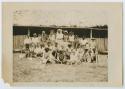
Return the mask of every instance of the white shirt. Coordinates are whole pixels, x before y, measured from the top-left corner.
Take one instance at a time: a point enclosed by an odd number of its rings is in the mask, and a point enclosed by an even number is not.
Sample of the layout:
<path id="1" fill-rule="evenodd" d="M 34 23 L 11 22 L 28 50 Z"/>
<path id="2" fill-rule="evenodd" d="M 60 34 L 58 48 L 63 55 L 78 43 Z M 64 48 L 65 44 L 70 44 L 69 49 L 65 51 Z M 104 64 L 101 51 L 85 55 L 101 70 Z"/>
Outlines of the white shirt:
<path id="1" fill-rule="evenodd" d="M 39 41 L 38 37 L 34 38 L 33 36 L 32 41 L 33 43 L 37 44 Z"/>
<path id="2" fill-rule="evenodd" d="M 30 38 L 26 38 L 25 40 L 24 38 L 24 44 L 30 44 L 31 43 L 31 39 Z"/>
<path id="3" fill-rule="evenodd" d="M 92 49 L 96 48 L 96 42 L 92 42 L 91 41 L 90 46 Z"/>
<path id="4" fill-rule="evenodd" d="M 42 49 L 39 47 L 38 47 L 33 51 L 36 53 L 42 53 Z"/>
<path id="5" fill-rule="evenodd" d="M 74 41 L 74 36 L 69 36 L 69 41 Z"/>
<path id="6" fill-rule="evenodd" d="M 30 51 L 34 51 L 34 47 L 30 47 L 29 49 Z"/>
<path id="7" fill-rule="evenodd" d="M 84 45 L 88 42 L 87 39 L 84 39 L 82 42 L 83 46 Z"/>
<path id="8" fill-rule="evenodd" d="M 63 34 L 61 33 L 57 33 L 56 35 L 56 39 L 59 40 L 63 39 Z"/>
<path id="9" fill-rule="evenodd" d="M 85 38 L 84 40 L 82 39 L 81 38 L 80 42 L 83 46 L 84 45 L 88 42 Z"/>
<path id="10" fill-rule="evenodd" d="M 54 41 L 55 39 L 55 35 L 50 35 L 49 39 L 50 37 L 50 40 Z"/>
<path id="11" fill-rule="evenodd" d="M 38 37 L 38 41 L 41 42 L 41 37 Z"/>
<path id="12" fill-rule="evenodd" d="M 76 61 L 78 58 L 76 54 L 72 53 L 70 55 L 70 60 L 72 61 Z"/>
<path id="13" fill-rule="evenodd" d="M 90 49 L 90 45 L 88 44 L 86 44 L 86 49 Z"/>

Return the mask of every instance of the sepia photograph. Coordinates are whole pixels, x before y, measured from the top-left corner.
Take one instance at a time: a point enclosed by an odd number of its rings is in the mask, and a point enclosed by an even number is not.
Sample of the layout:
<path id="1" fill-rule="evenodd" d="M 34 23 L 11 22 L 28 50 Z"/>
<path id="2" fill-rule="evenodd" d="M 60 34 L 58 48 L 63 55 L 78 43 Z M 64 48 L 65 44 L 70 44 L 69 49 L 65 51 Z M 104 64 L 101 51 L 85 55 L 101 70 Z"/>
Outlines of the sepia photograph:
<path id="1" fill-rule="evenodd" d="M 12 14 L 13 18 L 13 23 L 12 27 L 13 33 L 13 75 L 12 73 L 13 78 L 13 82 L 108 82 L 108 32 L 109 30 L 107 13 L 105 9 L 95 8 L 91 8 L 91 6 L 85 6 L 84 8 L 78 4 L 72 5 L 67 5 L 69 4 L 63 5 L 59 4 L 51 7 L 45 8 L 47 7 L 32 9 L 22 9 L 14 10 Z"/>
<path id="2" fill-rule="evenodd" d="M 121 2 L 2 2 L 2 48 L 2 64 L 1 62 L 2 70 L 2 83 L 0 80 L 0 83 L 4 84 L 8 87 L 14 88 L 15 87 L 28 88 L 26 87 L 32 88 L 36 87 L 40 88 L 55 87 L 83 88 L 88 88 L 92 87 L 96 88 L 103 87 L 101 88 L 116 87 L 123 87 L 124 83 L 124 79 L 123 75 L 124 71 L 123 64 L 124 60 L 123 59 L 123 3 Z"/>
<path id="3" fill-rule="evenodd" d="M 77 3 L 69 2 L 71 3 L 65 2 L 61 3 L 57 2 L 43 3 L 22 3 L 11 3 L 3 3 L 2 8 L 3 13 L 2 16 L 2 31 L 3 37 L 2 42 L 3 40 L 2 47 L 2 75 L 3 81 L 11 86 L 63 86 L 82 86 L 80 87 L 86 86 L 90 87 L 95 86 L 99 87 L 100 86 L 123 86 L 123 70 L 122 39 L 123 34 L 122 30 L 123 25 L 122 18 L 123 20 L 122 13 L 123 15 L 122 8 L 122 3 L 97 3 L 93 2 L 89 3 L 82 2 L 84 3 L 76 2 Z"/>

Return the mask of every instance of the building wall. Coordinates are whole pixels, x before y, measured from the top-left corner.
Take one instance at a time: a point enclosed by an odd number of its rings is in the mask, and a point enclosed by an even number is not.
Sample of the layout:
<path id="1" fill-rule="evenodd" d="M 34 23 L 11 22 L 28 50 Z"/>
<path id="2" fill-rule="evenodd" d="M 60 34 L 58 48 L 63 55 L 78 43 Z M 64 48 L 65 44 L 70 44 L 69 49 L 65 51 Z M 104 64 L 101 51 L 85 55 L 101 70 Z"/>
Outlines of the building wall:
<path id="1" fill-rule="evenodd" d="M 96 39 L 98 51 L 101 52 L 108 51 L 108 39 L 106 38 L 98 38 Z"/>
<path id="2" fill-rule="evenodd" d="M 15 35 L 17 36 L 13 36 L 13 49 L 20 49 L 21 48 L 21 44 L 22 46 L 25 38 L 25 35 Z"/>

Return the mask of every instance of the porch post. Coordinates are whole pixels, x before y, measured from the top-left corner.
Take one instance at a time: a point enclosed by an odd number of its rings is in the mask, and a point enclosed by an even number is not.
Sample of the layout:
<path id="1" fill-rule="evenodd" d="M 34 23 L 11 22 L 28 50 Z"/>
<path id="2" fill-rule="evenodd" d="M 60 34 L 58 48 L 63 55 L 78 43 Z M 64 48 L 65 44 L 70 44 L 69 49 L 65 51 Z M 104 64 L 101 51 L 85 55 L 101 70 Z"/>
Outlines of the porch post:
<path id="1" fill-rule="evenodd" d="M 90 38 L 94 38 L 92 36 L 92 29 L 90 29 Z"/>
<path id="2" fill-rule="evenodd" d="M 30 31 L 28 27 L 28 36 L 30 36 Z"/>

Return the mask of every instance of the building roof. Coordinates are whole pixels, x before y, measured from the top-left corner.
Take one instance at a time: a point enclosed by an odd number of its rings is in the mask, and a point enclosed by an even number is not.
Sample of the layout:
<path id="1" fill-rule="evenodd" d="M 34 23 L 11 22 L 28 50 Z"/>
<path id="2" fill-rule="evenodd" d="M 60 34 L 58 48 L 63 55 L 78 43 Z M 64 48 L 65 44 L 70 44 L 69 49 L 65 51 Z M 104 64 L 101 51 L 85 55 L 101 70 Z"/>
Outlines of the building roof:
<path id="1" fill-rule="evenodd" d="M 85 27 L 71 26 L 58 26 L 54 25 L 48 26 L 29 26 L 27 25 L 23 26 L 25 25 L 22 26 L 14 25 L 14 27 L 32 27 L 36 28 L 34 27 L 43 28 L 58 28 L 56 29 L 61 28 L 61 29 L 66 28 L 71 28 L 76 29 L 74 28 L 81 29 L 83 28 L 84 29 L 97 30 L 108 30 L 108 27 L 106 26 L 102 26 L 98 27 L 100 26 L 89 27 Z"/>

